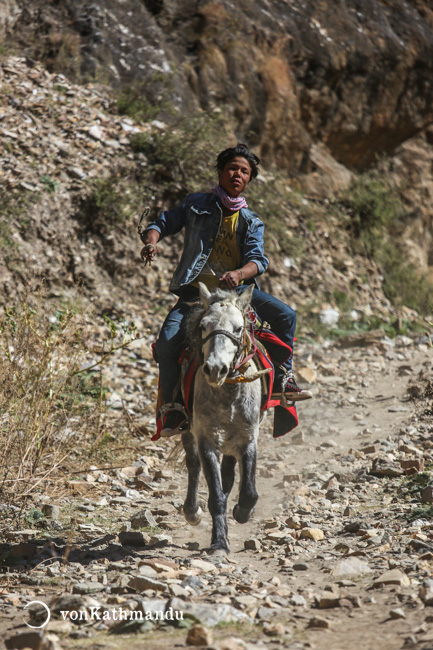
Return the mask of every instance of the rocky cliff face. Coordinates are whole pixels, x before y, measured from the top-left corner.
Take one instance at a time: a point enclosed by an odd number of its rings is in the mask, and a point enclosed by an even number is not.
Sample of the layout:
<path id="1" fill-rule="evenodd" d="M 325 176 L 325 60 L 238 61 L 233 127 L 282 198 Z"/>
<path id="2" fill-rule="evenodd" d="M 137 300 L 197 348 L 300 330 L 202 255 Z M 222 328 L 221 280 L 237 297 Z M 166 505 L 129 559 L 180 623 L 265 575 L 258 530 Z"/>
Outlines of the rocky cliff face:
<path id="1" fill-rule="evenodd" d="M 433 119 L 433 12 L 429 2 L 402 0 L 391 2 L 376 0 L 352 0 L 330 3 L 319 0 L 305 0 L 301 3 L 288 0 L 229 1 L 161 0 L 88 2 L 84 0 L 68 0 L 62 3 L 15 0 L 7 0 L 2 23 L 14 21 L 13 38 L 31 56 L 44 57 L 53 70 L 69 66 L 82 80 L 99 79 L 113 83 L 144 82 L 144 91 L 151 95 L 164 78 L 176 110 L 183 111 L 193 103 L 205 109 L 224 105 L 233 118 L 233 128 L 238 137 L 246 139 L 262 153 L 264 160 L 295 173 L 315 170 L 310 148 L 314 143 L 323 142 L 336 160 L 353 169 L 364 169 L 382 153 L 391 153 L 400 144 L 426 127 Z"/>
<path id="2" fill-rule="evenodd" d="M 262 157 L 265 166 L 286 172 L 310 195 L 323 198 L 348 184 L 353 173 L 365 169 L 385 153 L 393 158 L 392 173 L 413 214 L 407 226 L 408 254 L 427 271 L 431 269 L 433 257 L 431 236 L 433 204 L 431 173 L 431 135 L 429 127 L 433 120 L 433 11 L 426 0 L 349 0 L 331 3 L 320 0 L 256 0 L 222 1 L 160 0 L 90 2 L 86 0 L 45 1 L 37 0 L 6 0 L 0 11 L 0 34 L 7 52 L 11 48 L 26 55 L 28 64 L 41 58 L 51 73 L 65 73 L 69 79 L 84 83 L 91 81 L 117 86 L 140 85 L 151 106 L 160 108 L 158 117 L 167 121 L 196 110 L 224 109 L 233 137 L 248 141 Z"/>

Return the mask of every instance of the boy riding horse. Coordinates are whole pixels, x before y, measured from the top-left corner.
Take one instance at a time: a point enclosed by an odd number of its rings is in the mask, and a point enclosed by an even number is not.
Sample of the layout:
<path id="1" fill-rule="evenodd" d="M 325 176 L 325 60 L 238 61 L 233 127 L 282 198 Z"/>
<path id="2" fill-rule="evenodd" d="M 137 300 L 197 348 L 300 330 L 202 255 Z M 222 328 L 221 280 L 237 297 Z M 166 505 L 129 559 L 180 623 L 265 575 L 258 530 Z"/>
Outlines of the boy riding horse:
<path id="1" fill-rule="evenodd" d="M 141 258 L 149 264 L 158 253 L 157 243 L 168 235 L 173 235 L 185 228 L 184 248 L 169 287 L 178 297 L 178 301 L 166 317 L 155 345 L 155 355 L 159 365 L 161 396 L 164 403 L 174 405 L 165 414 L 162 436 L 169 437 L 182 432 L 185 422 L 184 407 L 180 389 L 180 371 L 179 359 L 185 340 L 185 317 L 191 308 L 191 303 L 199 294 L 198 283 L 202 282 L 208 288 L 221 287 L 241 293 L 250 285 L 255 284 L 251 304 L 261 320 L 268 322 L 273 333 L 293 350 L 297 314 L 288 305 L 259 289 L 256 278 L 267 270 L 268 260 L 264 253 L 264 224 L 255 213 L 250 210 L 242 194 L 250 182 L 258 176 L 259 158 L 251 153 L 246 145 L 238 143 L 235 147 L 227 148 L 217 156 L 218 185 L 209 192 L 188 195 L 177 207 L 164 212 L 149 224 L 141 236 L 144 246 L 141 251 Z M 292 369 L 292 356 L 282 364 L 275 366 L 274 391 L 290 402 L 312 398 L 311 392 L 298 388 Z M 282 416 L 283 407 L 275 407 L 274 435 L 283 435 L 298 423 L 284 418 L 278 423 L 278 413 Z"/>

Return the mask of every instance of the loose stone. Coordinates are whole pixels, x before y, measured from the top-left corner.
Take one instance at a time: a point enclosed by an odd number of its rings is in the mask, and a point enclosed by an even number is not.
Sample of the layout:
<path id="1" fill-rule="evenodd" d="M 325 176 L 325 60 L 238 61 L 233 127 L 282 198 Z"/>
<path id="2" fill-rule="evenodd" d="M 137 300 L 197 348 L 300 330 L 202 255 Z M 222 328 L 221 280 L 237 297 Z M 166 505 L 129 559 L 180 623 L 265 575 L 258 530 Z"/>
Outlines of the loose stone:
<path id="1" fill-rule="evenodd" d="M 409 577 L 399 569 L 393 569 L 386 572 L 376 580 L 374 581 L 373 586 L 378 587 L 384 585 L 389 585 L 410 586 L 411 582 Z"/>
<path id="2" fill-rule="evenodd" d="M 186 643 L 193 646 L 208 646 L 212 644 L 213 640 L 213 636 L 211 630 L 206 628 L 201 625 L 197 624 L 192 626 L 188 632 Z"/>
<path id="3" fill-rule="evenodd" d="M 328 620 L 322 617 L 317 616 L 310 619 L 307 626 L 309 628 L 327 629 L 331 626 Z"/>
<path id="4" fill-rule="evenodd" d="M 305 528 L 303 529 L 302 529 L 300 534 L 301 538 L 306 539 L 310 539 L 315 541 L 319 541 L 324 539 L 325 537 L 324 533 L 321 529 L 315 528 Z"/>

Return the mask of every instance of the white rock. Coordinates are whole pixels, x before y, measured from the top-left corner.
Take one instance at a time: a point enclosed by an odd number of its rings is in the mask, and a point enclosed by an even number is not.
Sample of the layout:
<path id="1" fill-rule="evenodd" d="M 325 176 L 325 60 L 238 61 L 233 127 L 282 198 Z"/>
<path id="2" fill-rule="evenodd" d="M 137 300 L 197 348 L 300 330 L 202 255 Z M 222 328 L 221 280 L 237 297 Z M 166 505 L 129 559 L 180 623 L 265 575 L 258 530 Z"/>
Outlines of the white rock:
<path id="1" fill-rule="evenodd" d="M 337 564 L 332 571 L 332 576 L 336 577 L 351 576 L 359 575 L 372 572 L 371 568 L 369 567 L 367 563 L 363 561 L 356 557 L 350 557 L 337 563 Z"/>
<path id="2" fill-rule="evenodd" d="M 193 559 L 191 562 L 191 568 L 195 568 L 198 569 L 207 573 L 215 572 L 217 571 L 217 567 L 213 564 L 209 562 L 199 559 Z"/>
<path id="3" fill-rule="evenodd" d="M 338 321 L 340 316 L 339 311 L 333 308 L 327 308 L 321 311 L 319 318 L 321 322 L 325 325 L 335 325 Z"/>
<path id="4" fill-rule="evenodd" d="M 92 138 L 99 141 L 103 139 L 103 133 L 101 128 L 97 125 L 94 125 L 90 127 L 88 131 L 88 135 Z"/>

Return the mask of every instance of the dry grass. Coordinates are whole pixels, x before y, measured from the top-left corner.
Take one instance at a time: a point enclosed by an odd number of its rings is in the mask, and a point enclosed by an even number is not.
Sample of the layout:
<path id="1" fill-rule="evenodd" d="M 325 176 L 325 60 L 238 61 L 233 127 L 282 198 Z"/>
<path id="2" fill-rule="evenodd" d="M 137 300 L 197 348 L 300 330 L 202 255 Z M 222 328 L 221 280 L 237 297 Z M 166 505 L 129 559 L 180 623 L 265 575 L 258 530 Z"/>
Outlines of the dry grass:
<path id="1" fill-rule="evenodd" d="M 68 456 L 74 451 L 74 456 L 89 459 L 107 434 L 105 419 L 104 391 L 101 366 L 115 351 L 127 345 L 136 338 L 134 327 L 119 337 L 118 328 L 108 318 L 109 335 L 107 341 L 96 348 L 91 343 L 93 334 L 89 319 L 83 314 L 69 309 L 45 312 L 42 298 L 26 302 L 4 309 L 0 317 L 0 502 L 17 505 L 36 490 L 44 490 L 53 479 L 66 474 Z"/>

